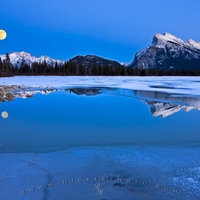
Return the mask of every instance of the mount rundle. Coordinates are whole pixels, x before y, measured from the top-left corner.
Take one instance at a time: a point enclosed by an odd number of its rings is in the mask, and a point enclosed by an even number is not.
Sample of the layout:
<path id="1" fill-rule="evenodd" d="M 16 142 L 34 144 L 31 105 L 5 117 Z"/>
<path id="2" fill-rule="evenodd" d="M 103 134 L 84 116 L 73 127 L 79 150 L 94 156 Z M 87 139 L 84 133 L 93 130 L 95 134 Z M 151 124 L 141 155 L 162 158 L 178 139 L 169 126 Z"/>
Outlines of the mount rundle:
<path id="1" fill-rule="evenodd" d="M 133 68 L 146 69 L 154 69 L 163 70 L 161 69 L 167 70 L 171 69 L 178 70 L 200 70 L 200 43 L 190 39 L 186 42 L 169 33 L 164 33 L 164 35 L 158 34 L 154 35 L 152 42 L 148 47 L 143 50 L 139 51 L 135 56 L 133 62 L 128 65 L 127 67 Z"/>
<path id="2" fill-rule="evenodd" d="M 149 69 L 166 70 L 200 70 L 200 43 L 190 39 L 186 42 L 175 36 L 169 33 L 164 33 L 163 35 L 159 34 L 154 35 L 153 39 L 151 44 L 144 49 L 135 54 L 134 59 L 131 63 L 126 66 L 128 68 Z M 54 67 L 56 64 L 63 65 L 66 61 L 53 59 L 47 56 L 35 57 L 29 53 L 23 52 L 14 52 L 9 54 L 10 60 L 14 67 L 19 67 L 23 64 L 27 64 L 31 67 L 34 62 L 40 63 L 45 62 L 49 65 Z M 90 55 L 85 56 L 77 56 L 69 60 L 76 65 L 82 64 L 85 68 L 96 65 L 100 65 L 103 67 L 107 66 L 114 67 L 118 67 L 123 65 L 115 61 L 106 59 L 96 56 Z M 5 55 L 0 55 L 2 61 L 5 59 Z"/>

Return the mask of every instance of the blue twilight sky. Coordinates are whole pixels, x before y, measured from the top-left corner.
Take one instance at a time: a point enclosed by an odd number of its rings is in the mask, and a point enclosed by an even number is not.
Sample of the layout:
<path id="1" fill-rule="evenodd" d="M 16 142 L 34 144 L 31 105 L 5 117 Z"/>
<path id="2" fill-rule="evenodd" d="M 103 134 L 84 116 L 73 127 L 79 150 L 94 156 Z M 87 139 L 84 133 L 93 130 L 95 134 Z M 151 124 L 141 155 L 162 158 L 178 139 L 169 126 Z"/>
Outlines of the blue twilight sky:
<path id="1" fill-rule="evenodd" d="M 65 0 L 7 0 L 1 2 L 0 15 L 0 29 L 7 30 L 7 38 L 0 42 L 0 54 L 10 53 L 16 51 L 25 51 L 31 53 L 36 56 L 47 55 L 53 58 L 67 60 L 77 55 L 95 54 L 107 58 L 116 60 L 120 62 L 131 62 L 135 53 L 150 44 L 154 34 L 159 33 L 169 32 L 181 38 L 186 41 L 190 38 L 200 42 L 200 0 L 170 0 L 166 1 L 156 0 L 122 0 L 75 0 L 71 1 Z"/>

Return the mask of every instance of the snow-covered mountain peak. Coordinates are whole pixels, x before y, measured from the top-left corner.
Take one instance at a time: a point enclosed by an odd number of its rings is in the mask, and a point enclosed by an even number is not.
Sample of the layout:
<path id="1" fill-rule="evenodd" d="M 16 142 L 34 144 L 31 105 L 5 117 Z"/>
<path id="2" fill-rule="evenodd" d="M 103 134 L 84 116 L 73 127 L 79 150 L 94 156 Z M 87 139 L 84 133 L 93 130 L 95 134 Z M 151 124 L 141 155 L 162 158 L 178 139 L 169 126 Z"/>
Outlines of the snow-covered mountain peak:
<path id="1" fill-rule="evenodd" d="M 46 55 L 42 55 L 44 56 L 40 56 L 39 58 L 43 59 L 47 59 L 51 58 Z"/>
<path id="2" fill-rule="evenodd" d="M 189 45 L 197 49 L 200 49 L 200 42 L 197 42 L 192 39 L 189 39 L 188 42 Z"/>
<path id="3" fill-rule="evenodd" d="M 36 57 L 29 53 L 23 51 L 21 52 L 14 52 L 9 54 L 9 57 L 15 57 L 28 58 L 34 58 L 32 57 L 36 58 Z"/>
<path id="4" fill-rule="evenodd" d="M 158 33 L 154 35 L 151 45 L 148 46 L 144 49 L 135 54 L 134 60 L 126 67 L 134 68 L 147 69 L 153 68 L 151 69 L 165 69 L 169 70 L 173 69 L 178 70 L 199 70 L 200 66 L 199 64 L 200 62 L 200 43 L 195 41 L 191 39 L 188 40 L 190 41 L 185 42 L 181 39 L 167 32 L 163 34 L 164 35 Z"/>
<path id="5" fill-rule="evenodd" d="M 14 52 L 9 54 L 10 59 L 11 63 L 15 66 L 20 67 L 22 63 L 25 64 L 29 64 L 27 65 L 32 66 L 32 63 L 35 62 L 41 63 L 45 61 L 46 61 L 46 63 L 50 65 L 55 66 L 55 64 L 56 62 L 60 64 L 64 64 L 64 61 L 60 60 L 56 60 L 49 57 L 45 55 L 45 56 L 36 57 L 29 53 L 23 51 L 21 52 Z M 0 56 L 2 60 L 5 59 L 5 55 L 0 55 Z"/>
<path id="6" fill-rule="evenodd" d="M 153 46 L 160 48 L 165 48 L 166 45 L 171 45 L 176 44 L 180 46 L 186 47 L 187 48 L 200 50 L 200 43 L 193 40 L 194 39 L 189 39 L 188 42 L 185 42 L 181 39 L 177 37 L 176 36 L 166 32 L 167 33 L 163 33 L 165 34 L 163 35 L 159 33 L 154 35 L 152 43 L 152 47 Z"/>
<path id="7" fill-rule="evenodd" d="M 18 54 L 22 56 L 32 56 L 32 54 L 22 51 L 20 52 L 15 52 L 15 54 Z"/>
<path id="8" fill-rule="evenodd" d="M 172 41 L 179 43 L 184 43 L 184 41 L 183 40 L 179 38 L 174 35 L 171 34 L 167 32 L 166 33 L 165 31 L 164 36 L 167 40 Z"/>
<path id="9" fill-rule="evenodd" d="M 184 44 L 184 41 L 177 37 L 169 33 L 165 32 L 164 35 L 157 33 L 159 34 L 155 34 L 153 39 L 152 44 L 154 46 L 163 48 L 167 43 L 167 42 L 171 42 L 176 43 L 181 45 Z"/>
<path id="10" fill-rule="evenodd" d="M 192 45 L 197 43 L 197 42 L 190 38 L 188 41 L 189 44 L 193 44 Z"/>
<path id="11" fill-rule="evenodd" d="M 169 42 L 176 43 L 176 44 L 185 46 L 190 48 L 197 49 L 199 50 L 200 48 L 200 43 L 193 40 L 194 39 L 189 39 L 188 42 L 185 42 L 181 39 L 167 32 L 165 32 L 164 35 L 157 33 L 159 34 L 155 34 L 152 42 L 152 46 L 158 47 L 160 48 L 164 48 L 168 41 Z"/>

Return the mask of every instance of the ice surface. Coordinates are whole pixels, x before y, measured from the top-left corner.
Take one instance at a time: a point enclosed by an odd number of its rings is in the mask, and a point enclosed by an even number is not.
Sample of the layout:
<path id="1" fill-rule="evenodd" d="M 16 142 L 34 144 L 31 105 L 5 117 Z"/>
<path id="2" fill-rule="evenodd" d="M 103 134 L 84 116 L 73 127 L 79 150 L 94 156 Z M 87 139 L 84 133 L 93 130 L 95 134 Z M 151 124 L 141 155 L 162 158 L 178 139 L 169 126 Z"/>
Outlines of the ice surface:
<path id="1" fill-rule="evenodd" d="M 129 89 L 138 90 L 159 91 L 183 94 L 200 95 L 200 77 L 183 77 L 179 76 L 173 77 L 164 76 L 160 77 L 146 77 L 114 76 L 116 77 L 110 76 L 103 77 L 101 76 L 15 76 L 13 77 L 8 77 L 0 78 L 0 85 L 19 85 L 29 87 L 36 87 L 40 88 L 45 87 L 56 88 L 67 87 L 65 88 L 81 86 L 82 87 L 108 87 Z"/>
<path id="2" fill-rule="evenodd" d="M 1 163 L 0 168 L 0 199 L 4 200 L 29 199 L 46 199 L 51 200 L 67 199 L 74 200 L 79 199 L 83 200 L 106 199 L 116 199 L 129 200 L 136 199 L 140 200 L 165 199 L 191 199 L 196 200 L 199 198 L 198 189 L 200 185 L 199 181 L 200 173 L 200 161 L 198 157 L 200 153 L 200 148 L 172 147 L 133 146 L 119 147 L 105 147 L 87 147 L 71 148 L 61 151 L 49 153 L 35 154 L 0 154 Z M 96 183 L 100 183 L 100 188 L 104 188 L 103 193 L 98 195 L 94 187 Z M 37 187 L 41 185 L 45 185 L 42 190 Z M 62 184 L 66 178 L 69 183 Z M 23 191 L 27 192 L 24 195 L 19 193 Z M 52 187 L 47 186 L 48 183 L 52 183 Z M 30 188 L 34 188 L 33 192 L 29 191 Z M 105 182 L 101 178 L 106 178 Z M 121 183 L 118 178 L 122 178 Z M 178 189 L 178 193 L 173 191 Z M 111 176 L 114 179 L 111 181 Z"/>
<path id="3" fill-rule="evenodd" d="M 13 77 L 8 77 L 0 78 L 0 85 L 19 85 L 29 87 L 36 87 L 41 88 L 45 87 L 56 88 L 67 87 L 65 88 L 74 87 L 105 87 L 120 88 L 137 90 L 156 91 L 160 91 L 172 93 L 186 94 L 195 95 L 200 95 L 200 77 L 171 77 L 167 76 L 157 77 L 141 77 L 119 76 L 108 76 L 104 77 L 100 76 L 15 76 Z"/>

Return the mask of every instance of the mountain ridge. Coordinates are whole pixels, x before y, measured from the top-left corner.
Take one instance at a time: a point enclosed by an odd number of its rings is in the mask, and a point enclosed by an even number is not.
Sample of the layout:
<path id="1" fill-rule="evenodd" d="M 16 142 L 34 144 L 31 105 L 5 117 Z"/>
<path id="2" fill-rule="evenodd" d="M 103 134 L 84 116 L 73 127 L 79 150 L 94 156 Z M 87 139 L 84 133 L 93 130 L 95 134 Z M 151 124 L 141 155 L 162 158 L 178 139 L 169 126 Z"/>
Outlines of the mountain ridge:
<path id="1" fill-rule="evenodd" d="M 9 54 L 10 60 L 14 67 L 19 67 L 23 64 L 26 64 L 30 66 L 31 67 L 34 62 L 41 63 L 45 61 L 46 61 L 46 63 L 50 65 L 55 66 L 56 61 L 57 63 L 62 65 L 66 61 L 61 60 L 57 60 L 49 57 L 50 56 L 43 55 L 39 57 L 37 57 L 33 55 L 30 53 L 24 52 L 26 51 L 22 51 L 20 52 L 13 52 Z M 6 55 L 0 55 L 0 56 L 2 60 L 6 58 Z"/>
<path id="2" fill-rule="evenodd" d="M 113 68 L 123 66 L 127 68 L 134 69 L 144 69 L 167 70 L 200 70 L 200 42 L 197 42 L 190 38 L 186 43 L 181 39 L 176 36 L 166 32 L 163 35 L 159 33 L 154 35 L 151 44 L 144 49 L 140 50 L 139 52 L 135 53 L 133 61 L 126 65 L 118 62 L 114 60 L 108 59 L 95 55 L 89 55 L 81 56 L 83 55 L 78 55 L 72 58 L 68 61 L 60 60 L 51 58 L 48 56 L 44 55 L 37 57 L 29 53 L 23 51 L 21 52 L 14 52 L 9 54 L 10 60 L 14 67 L 19 67 L 25 63 L 31 67 L 34 62 L 40 63 L 46 62 L 49 66 L 55 67 L 56 63 L 59 65 L 64 65 L 66 61 L 72 63 L 77 66 L 80 65 L 84 68 L 87 68 L 91 71 L 94 66 L 103 67 L 107 66 Z M 0 55 L 2 61 L 6 58 L 6 55 Z"/>
<path id="3" fill-rule="evenodd" d="M 65 61 L 66 63 L 67 61 L 56 59 L 54 59 L 48 56 L 44 55 L 37 57 L 29 53 L 22 51 L 20 52 L 13 52 L 9 54 L 10 60 L 14 67 L 18 67 L 19 68 L 22 64 L 26 64 L 30 66 L 31 67 L 34 62 L 41 63 L 46 61 L 47 64 L 52 66 L 55 67 L 56 61 L 58 65 L 64 65 Z M 74 64 L 78 64 L 81 62 L 83 66 L 87 66 L 86 67 L 96 64 L 102 65 L 103 67 L 107 65 L 110 66 L 118 66 L 116 67 L 122 66 L 122 64 L 114 60 L 107 59 L 96 55 L 87 55 L 83 56 L 81 55 L 77 55 L 69 60 L 68 62 L 73 62 Z M 1 59 L 2 60 L 6 59 L 6 55 L 0 55 Z"/>

